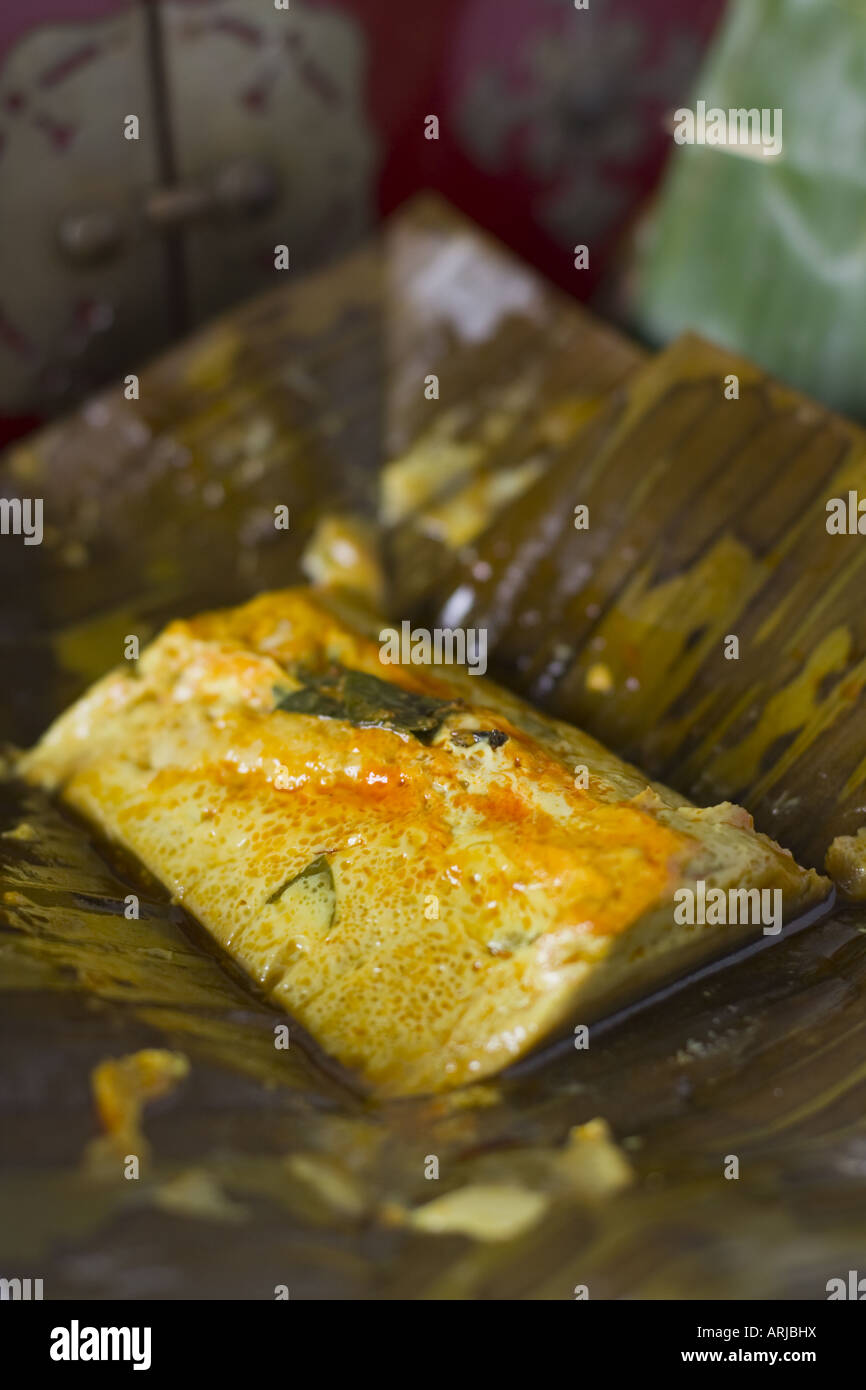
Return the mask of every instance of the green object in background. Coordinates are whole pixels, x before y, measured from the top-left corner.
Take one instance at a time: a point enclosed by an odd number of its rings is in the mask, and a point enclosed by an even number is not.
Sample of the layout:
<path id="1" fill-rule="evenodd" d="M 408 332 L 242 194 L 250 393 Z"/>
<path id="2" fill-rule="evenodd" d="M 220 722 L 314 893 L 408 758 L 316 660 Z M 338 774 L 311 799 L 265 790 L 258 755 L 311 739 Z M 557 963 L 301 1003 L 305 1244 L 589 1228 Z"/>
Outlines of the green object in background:
<path id="1" fill-rule="evenodd" d="M 781 108 L 783 144 L 777 159 L 708 145 L 684 145 L 675 149 L 639 268 L 634 327 L 654 342 L 665 342 L 689 328 L 744 354 L 790 384 L 849 414 L 866 418 L 866 2 L 855 0 L 734 0 L 693 91 L 692 108 L 701 99 L 711 108 Z"/>

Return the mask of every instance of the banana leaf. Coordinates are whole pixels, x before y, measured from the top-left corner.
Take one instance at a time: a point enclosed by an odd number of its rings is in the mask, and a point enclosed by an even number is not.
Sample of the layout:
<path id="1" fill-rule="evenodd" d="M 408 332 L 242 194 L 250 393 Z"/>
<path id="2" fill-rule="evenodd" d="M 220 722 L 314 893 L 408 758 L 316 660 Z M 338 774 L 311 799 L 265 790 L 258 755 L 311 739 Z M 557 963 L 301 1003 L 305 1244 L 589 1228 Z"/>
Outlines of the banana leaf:
<path id="1" fill-rule="evenodd" d="M 834 836 L 855 834 L 863 820 L 866 732 L 862 695 L 866 669 L 866 621 L 861 602 L 865 553 L 860 535 L 828 531 L 830 500 L 866 495 L 866 436 L 856 427 L 777 385 L 751 363 L 687 336 L 653 360 L 612 403 L 604 431 L 578 440 L 524 499 L 504 510 L 467 555 L 457 555 L 430 621 L 487 627 L 489 646 L 502 679 L 560 716 L 572 720 L 699 803 L 741 799 L 762 827 L 808 862 L 819 865 Z M 575 529 L 574 506 L 588 508 L 589 529 Z M 726 656 L 727 637 L 737 637 L 738 657 Z M 726 383 L 736 377 L 738 399 L 726 397 Z M 508 566 L 495 565 L 501 549 L 509 556 Z"/>
<path id="2" fill-rule="evenodd" d="M 818 400 L 862 419 L 866 416 L 866 390 L 862 367 L 866 343 L 866 240 L 863 227 L 864 171 L 862 153 L 866 116 L 866 8 L 857 0 L 732 0 L 692 93 L 692 109 L 700 99 L 710 108 L 777 111 L 783 147 L 777 157 L 745 157 L 735 148 L 698 143 L 674 149 L 667 177 L 651 216 L 633 279 L 637 287 L 630 316 L 636 330 L 656 344 L 691 330 L 742 353 Z"/>
<path id="3" fill-rule="evenodd" d="M 124 632 L 298 576 L 303 543 L 323 506 L 374 507 L 376 462 L 402 460 L 461 396 L 458 434 L 483 472 L 518 467 L 543 433 L 549 442 L 532 483 L 475 515 L 475 534 L 429 531 L 425 508 L 442 513 L 437 489 L 386 527 L 395 566 L 389 603 L 397 616 L 488 623 L 499 674 L 704 799 L 736 791 L 765 826 L 817 864 L 831 834 L 857 825 L 864 719 L 857 713 L 864 638 L 857 538 L 819 534 L 823 498 L 862 479 L 859 432 L 773 383 L 749 364 L 687 339 L 653 362 L 559 300 L 450 210 L 428 199 L 404 208 L 375 247 L 313 279 L 245 307 L 141 373 L 142 399 L 59 424 L 5 461 L 7 487 L 37 478 L 48 516 L 64 518 L 57 546 L 0 546 L 16 605 L 2 627 L 5 735 L 23 743 L 116 656 Z M 36 792 L 0 782 L 0 1040 L 6 1064 L 0 1102 L 0 1262 L 21 1276 L 43 1277 L 46 1298 L 272 1298 L 279 1284 L 295 1298 L 566 1298 L 586 1284 L 592 1298 L 823 1298 L 827 1279 L 857 1267 L 866 1234 L 864 1088 L 866 941 L 862 911 L 849 907 L 600 1030 L 589 1050 L 555 1046 L 494 1081 L 438 1098 L 376 1104 L 357 1095 L 293 1029 L 288 1050 L 273 1045 L 282 1020 L 166 895 Z M 189 1075 L 143 1109 L 142 1177 L 133 1183 L 97 1159 L 93 1069 L 149 1048 L 187 1057 Z M 293 528 L 273 546 L 244 545 L 245 482 L 226 487 L 226 511 L 202 504 L 202 489 L 221 480 L 222 441 L 266 460 L 245 474 L 258 508 L 291 503 Z M 123 452 L 130 423 L 145 417 L 154 440 L 190 450 L 185 467 L 147 465 L 149 447 Z M 192 468 L 199 499 L 175 505 L 174 480 Z M 510 409 L 509 384 L 526 377 L 537 398 Z M 739 372 L 740 400 L 725 400 L 721 381 Z M 723 659 L 723 637 L 739 634 L 740 660 Z M 574 530 L 576 505 L 589 506 L 589 530 Z M 424 398 L 423 381 L 438 374 L 441 398 Z M 739 1182 L 724 1177 L 730 1154 L 739 1157 Z M 130 893 L 139 897 L 138 919 L 123 914 Z M 264 412 L 274 433 L 252 429 Z"/>

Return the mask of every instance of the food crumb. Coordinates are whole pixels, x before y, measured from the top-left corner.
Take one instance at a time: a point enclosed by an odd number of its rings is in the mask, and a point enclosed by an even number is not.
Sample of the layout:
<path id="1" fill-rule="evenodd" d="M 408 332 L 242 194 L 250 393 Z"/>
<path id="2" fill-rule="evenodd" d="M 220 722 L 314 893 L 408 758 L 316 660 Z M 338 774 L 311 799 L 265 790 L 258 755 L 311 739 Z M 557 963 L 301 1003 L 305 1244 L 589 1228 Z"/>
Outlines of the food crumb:
<path id="1" fill-rule="evenodd" d="M 595 1198 L 611 1195 L 630 1185 L 634 1177 L 632 1167 L 622 1150 L 613 1139 L 607 1122 L 601 1118 L 597 1118 L 571 1129 L 564 1150 L 558 1155 L 557 1166 L 559 1171 L 568 1181 L 570 1186 L 580 1197 Z"/>
<path id="2" fill-rule="evenodd" d="M 827 850 L 824 865 L 826 871 L 846 898 L 855 902 L 866 902 L 866 827 L 860 827 L 855 836 L 839 836 L 834 839 Z"/>
<path id="3" fill-rule="evenodd" d="M 189 1061 L 183 1054 L 161 1049 L 144 1049 L 127 1056 L 105 1060 L 97 1065 L 91 1073 L 91 1085 L 97 1112 L 104 1134 L 89 1145 L 85 1157 L 86 1164 L 96 1171 L 104 1170 L 109 1164 L 114 1167 L 118 1158 L 133 1155 L 142 1160 L 148 1155 L 149 1147 L 140 1127 L 142 1110 L 146 1104 L 168 1093 L 189 1074 Z"/>
<path id="4" fill-rule="evenodd" d="M 548 1196 L 517 1185 L 504 1183 L 470 1185 L 445 1194 L 405 1215 L 405 1224 L 427 1234 L 463 1234 L 480 1241 L 491 1242 L 509 1240 L 524 1233 L 538 1222 L 547 1210 L 550 1200 Z M 390 1212 L 391 1220 L 395 1219 L 395 1212 Z"/>

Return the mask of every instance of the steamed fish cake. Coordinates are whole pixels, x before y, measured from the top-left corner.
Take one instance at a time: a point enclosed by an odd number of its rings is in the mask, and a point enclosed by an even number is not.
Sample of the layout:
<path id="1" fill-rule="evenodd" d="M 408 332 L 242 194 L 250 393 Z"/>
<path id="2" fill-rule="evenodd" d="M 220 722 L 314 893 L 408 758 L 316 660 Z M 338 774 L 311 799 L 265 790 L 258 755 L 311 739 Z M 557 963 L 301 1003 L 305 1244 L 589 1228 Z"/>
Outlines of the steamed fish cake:
<path id="1" fill-rule="evenodd" d="M 691 924 L 674 921 L 674 893 L 685 885 L 778 890 L 786 921 L 825 897 L 829 884 L 753 828 L 748 814 L 730 805 L 702 810 L 644 777 L 579 730 L 546 718 L 489 682 L 456 669 L 383 664 L 376 623 L 354 610 L 301 588 L 262 595 L 240 607 L 173 623 L 131 664 L 107 675 L 56 721 L 21 764 L 23 776 L 56 792 L 101 832 L 137 857 L 274 1000 L 303 1025 L 325 1051 L 381 1094 L 438 1091 L 497 1072 L 556 1030 L 587 1022 L 762 932 L 755 923 Z"/>

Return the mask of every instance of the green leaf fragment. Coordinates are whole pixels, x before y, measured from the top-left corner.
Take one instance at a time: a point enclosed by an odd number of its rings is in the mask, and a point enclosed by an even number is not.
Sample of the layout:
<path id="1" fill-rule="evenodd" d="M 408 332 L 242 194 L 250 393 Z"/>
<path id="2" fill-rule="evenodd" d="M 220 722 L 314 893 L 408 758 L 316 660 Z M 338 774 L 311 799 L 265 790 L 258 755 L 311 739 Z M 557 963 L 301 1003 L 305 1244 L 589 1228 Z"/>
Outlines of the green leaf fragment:
<path id="1" fill-rule="evenodd" d="M 384 727 L 412 735 L 424 742 L 429 742 L 446 718 L 464 708 L 460 702 L 407 691 L 368 673 L 334 665 L 323 673 L 293 672 L 302 683 L 301 690 L 286 693 L 278 691 L 277 710 L 343 720 L 359 727 Z"/>

